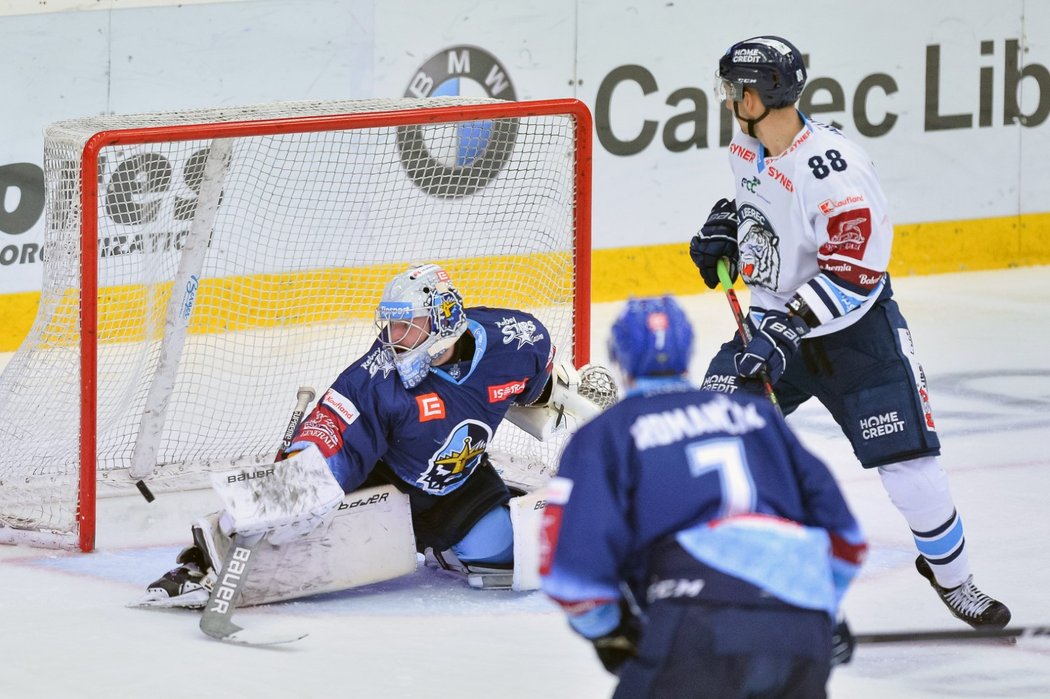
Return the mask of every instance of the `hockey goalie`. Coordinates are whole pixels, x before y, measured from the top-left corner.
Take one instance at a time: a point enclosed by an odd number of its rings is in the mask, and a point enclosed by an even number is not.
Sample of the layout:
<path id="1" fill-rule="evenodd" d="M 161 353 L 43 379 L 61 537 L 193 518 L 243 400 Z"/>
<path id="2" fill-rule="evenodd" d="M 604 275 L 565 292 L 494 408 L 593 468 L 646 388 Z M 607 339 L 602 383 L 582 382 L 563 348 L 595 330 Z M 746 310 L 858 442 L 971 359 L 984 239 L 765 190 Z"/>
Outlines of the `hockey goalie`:
<path id="1" fill-rule="evenodd" d="M 192 525 L 193 543 L 179 554 L 176 567 L 148 586 L 142 606 L 204 607 L 235 535 L 258 538 L 253 566 L 241 590 L 241 605 L 261 604 L 354 587 L 414 572 L 420 552 L 428 563 L 462 576 L 474 587 L 538 589 L 538 529 L 543 507 L 541 488 L 552 473 L 487 448 L 504 418 L 540 440 L 572 429 L 617 399 L 610 373 L 597 365 L 578 371 L 568 362 L 557 362 L 549 332 L 536 317 L 516 309 L 467 307 L 445 269 L 428 263 L 398 274 L 387 284 L 376 311 L 377 339 L 368 351 L 344 370 L 307 415 L 275 464 L 251 471 L 217 474 L 211 478 L 225 509 Z"/>

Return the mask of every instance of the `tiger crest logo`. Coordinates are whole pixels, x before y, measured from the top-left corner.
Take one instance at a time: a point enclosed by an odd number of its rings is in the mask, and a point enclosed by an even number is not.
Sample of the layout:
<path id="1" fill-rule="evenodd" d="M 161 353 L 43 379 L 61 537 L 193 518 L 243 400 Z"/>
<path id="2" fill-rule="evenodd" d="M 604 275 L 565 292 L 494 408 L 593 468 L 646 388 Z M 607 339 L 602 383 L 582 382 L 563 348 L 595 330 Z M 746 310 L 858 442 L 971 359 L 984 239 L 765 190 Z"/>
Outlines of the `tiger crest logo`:
<path id="1" fill-rule="evenodd" d="M 780 267 L 779 238 L 773 230 L 767 217 L 755 207 L 747 203 L 740 207 L 738 228 L 739 268 L 747 286 L 755 286 L 774 291 L 778 289 Z"/>

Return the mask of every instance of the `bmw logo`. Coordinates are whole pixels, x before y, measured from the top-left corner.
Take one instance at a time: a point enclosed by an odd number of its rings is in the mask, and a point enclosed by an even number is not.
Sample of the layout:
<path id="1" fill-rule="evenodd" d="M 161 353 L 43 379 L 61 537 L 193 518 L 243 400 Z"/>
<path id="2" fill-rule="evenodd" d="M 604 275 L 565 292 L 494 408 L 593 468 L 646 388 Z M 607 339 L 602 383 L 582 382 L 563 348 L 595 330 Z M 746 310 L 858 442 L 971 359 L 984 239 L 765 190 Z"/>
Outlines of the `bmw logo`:
<path id="1" fill-rule="evenodd" d="M 397 141 L 403 166 L 413 182 L 429 195 L 442 198 L 456 198 L 468 196 L 487 185 L 500 171 L 513 149 L 518 127 L 516 119 L 501 119 L 422 126 L 407 126 L 398 128 Z M 508 100 L 516 100 L 516 93 L 504 67 L 493 55 L 478 47 L 462 45 L 445 49 L 425 61 L 416 73 L 405 92 L 405 97 L 489 97 Z"/>

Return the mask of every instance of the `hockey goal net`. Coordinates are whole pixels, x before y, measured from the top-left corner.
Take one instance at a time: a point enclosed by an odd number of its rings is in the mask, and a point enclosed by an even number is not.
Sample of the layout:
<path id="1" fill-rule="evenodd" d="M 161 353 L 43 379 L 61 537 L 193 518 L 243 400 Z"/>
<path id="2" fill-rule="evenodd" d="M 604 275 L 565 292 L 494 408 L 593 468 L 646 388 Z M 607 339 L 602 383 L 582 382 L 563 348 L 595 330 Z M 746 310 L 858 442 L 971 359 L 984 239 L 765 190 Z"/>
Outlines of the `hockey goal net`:
<path id="1" fill-rule="evenodd" d="M 532 311 L 546 323 L 563 358 L 569 352 L 579 366 L 588 359 L 590 115 L 575 99 L 533 102 L 432 98 L 302 103 L 81 119 L 54 124 L 45 131 L 46 220 L 44 277 L 39 312 L 28 336 L 0 377 L 0 541 L 87 550 L 94 546 L 96 496 L 131 493 L 140 478 L 155 492 L 204 487 L 209 471 L 272 461 L 300 385 L 314 385 L 319 393 L 374 340 L 373 309 L 387 280 L 413 263 L 436 262 L 446 266 L 469 305 L 502 306 Z M 499 447 L 550 461 L 556 445 L 542 446 L 505 422 Z"/>

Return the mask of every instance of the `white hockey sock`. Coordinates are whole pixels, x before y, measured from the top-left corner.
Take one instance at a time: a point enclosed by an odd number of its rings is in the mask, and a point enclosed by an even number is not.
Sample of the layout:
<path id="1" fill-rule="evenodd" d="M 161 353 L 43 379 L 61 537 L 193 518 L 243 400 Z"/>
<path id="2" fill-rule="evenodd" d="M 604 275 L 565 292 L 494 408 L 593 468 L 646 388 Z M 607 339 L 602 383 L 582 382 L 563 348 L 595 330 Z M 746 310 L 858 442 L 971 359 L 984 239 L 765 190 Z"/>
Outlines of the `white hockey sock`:
<path id="1" fill-rule="evenodd" d="M 917 549 L 927 560 L 940 586 L 947 588 L 953 588 L 963 583 L 970 574 L 962 521 L 955 510 L 946 474 L 939 464 L 939 457 L 923 457 L 917 459 L 889 464 L 878 468 L 884 487 L 893 503 L 905 518 L 911 530 Z"/>

